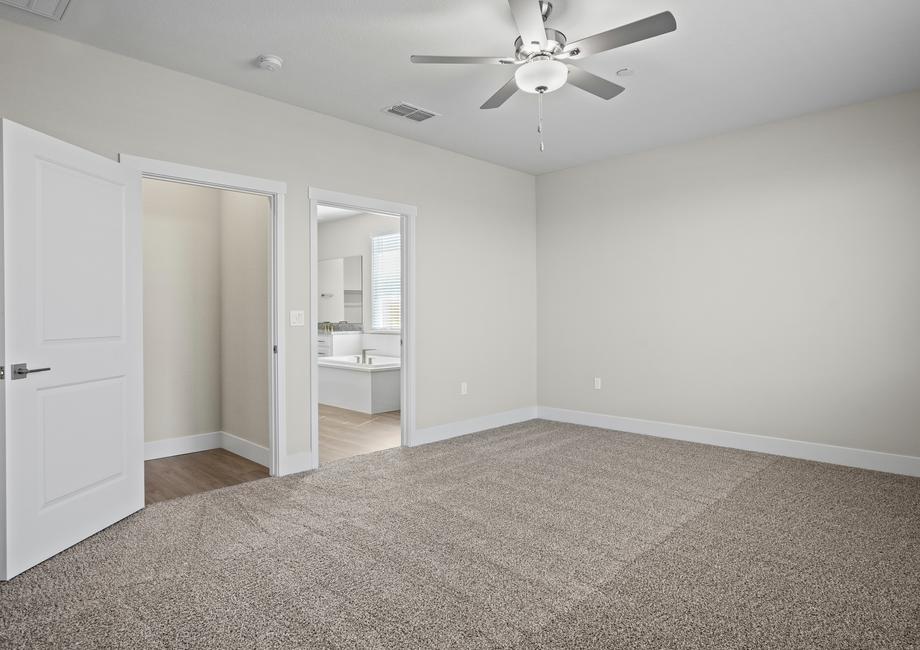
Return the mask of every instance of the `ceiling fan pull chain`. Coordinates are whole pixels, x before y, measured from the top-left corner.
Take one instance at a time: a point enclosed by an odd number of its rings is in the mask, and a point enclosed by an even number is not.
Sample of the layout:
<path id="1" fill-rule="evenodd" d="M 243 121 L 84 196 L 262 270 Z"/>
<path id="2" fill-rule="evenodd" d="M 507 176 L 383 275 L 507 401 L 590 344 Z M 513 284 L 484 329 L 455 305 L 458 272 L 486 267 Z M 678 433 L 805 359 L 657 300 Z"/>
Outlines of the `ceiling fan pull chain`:
<path id="1" fill-rule="evenodd" d="M 538 95 L 538 120 L 537 131 L 539 135 L 539 149 L 542 153 L 544 151 L 543 128 L 543 94 L 541 91 Z"/>

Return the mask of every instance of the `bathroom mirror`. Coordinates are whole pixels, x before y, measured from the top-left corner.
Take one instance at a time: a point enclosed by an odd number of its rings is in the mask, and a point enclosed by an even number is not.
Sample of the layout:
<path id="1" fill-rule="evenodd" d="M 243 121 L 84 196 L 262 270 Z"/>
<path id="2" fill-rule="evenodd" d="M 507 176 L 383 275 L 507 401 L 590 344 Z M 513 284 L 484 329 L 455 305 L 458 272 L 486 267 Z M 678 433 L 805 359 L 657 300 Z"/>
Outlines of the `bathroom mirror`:
<path id="1" fill-rule="evenodd" d="M 336 324 L 345 322 L 354 327 L 348 329 L 360 329 L 363 323 L 363 260 L 361 255 L 323 260 L 318 262 L 318 319 L 320 323 L 331 323 Z"/>

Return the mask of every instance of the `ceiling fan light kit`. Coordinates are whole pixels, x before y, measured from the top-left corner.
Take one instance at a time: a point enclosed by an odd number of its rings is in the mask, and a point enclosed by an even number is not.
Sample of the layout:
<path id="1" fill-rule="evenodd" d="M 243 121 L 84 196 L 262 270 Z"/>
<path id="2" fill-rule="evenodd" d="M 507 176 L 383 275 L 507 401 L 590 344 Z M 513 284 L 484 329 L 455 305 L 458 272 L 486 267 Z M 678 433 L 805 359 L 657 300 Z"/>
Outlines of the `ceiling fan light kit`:
<path id="1" fill-rule="evenodd" d="M 592 55 L 665 34 L 676 30 L 676 20 L 671 12 L 664 12 L 570 43 L 562 32 L 544 26 L 545 21 L 552 15 L 552 3 L 548 0 L 508 0 L 514 22 L 520 36 L 514 41 L 514 57 L 481 57 L 413 55 L 410 59 L 412 63 L 423 64 L 441 63 L 452 64 L 494 64 L 519 66 L 510 80 L 482 105 L 481 109 L 497 109 L 519 90 L 539 96 L 539 110 L 538 131 L 541 135 L 540 150 L 543 151 L 542 134 L 542 95 L 559 89 L 567 83 L 605 100 L 611 99 L 624 91 L 623 87 L 577 67 L 573 62 Z"/>
<path id="2" fill-rule="evenodd" d="M 518 88 L 525 92 L 533 94 L 541 94 L 556 91 L 566 83 L 568 76 L 568 70 L 565 64 L 547 57 L 538 57 L 517 68 L 515 75 L 515 80 Z"/>

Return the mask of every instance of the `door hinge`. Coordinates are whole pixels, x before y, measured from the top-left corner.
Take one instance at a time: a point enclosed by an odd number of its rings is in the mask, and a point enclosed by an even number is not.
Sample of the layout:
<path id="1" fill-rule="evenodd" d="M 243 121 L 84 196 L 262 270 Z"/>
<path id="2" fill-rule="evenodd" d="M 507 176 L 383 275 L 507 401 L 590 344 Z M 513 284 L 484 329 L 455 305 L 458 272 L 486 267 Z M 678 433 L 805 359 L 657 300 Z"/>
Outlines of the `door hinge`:
<path id="1" fill-rule="evenodd" d="M 278 353 L 278 347 L 277 345 L 273 345 L 273 353 L 276 354 Z"/>
<path id="2" fill-rule="evenodd" d="M 5 378 L 5 365 L 0 365 L 0 380 L 6 379 Z"/>

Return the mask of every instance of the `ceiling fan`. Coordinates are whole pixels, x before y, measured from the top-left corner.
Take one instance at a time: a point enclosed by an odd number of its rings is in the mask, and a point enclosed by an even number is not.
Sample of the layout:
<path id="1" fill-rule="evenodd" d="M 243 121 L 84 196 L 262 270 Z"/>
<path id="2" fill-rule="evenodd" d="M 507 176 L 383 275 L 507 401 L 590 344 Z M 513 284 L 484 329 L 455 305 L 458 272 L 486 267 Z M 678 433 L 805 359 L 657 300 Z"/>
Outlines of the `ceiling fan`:
<path id="1" fill-rule="evenodd" d="M 509 0 L 511 11 L 520 36 L 514 42 L 514 56 L 505 58 L 495 57 L 439 56 L 414 55 L 409 58 L 413 64 L 490 64 L 517 66 L 514 76 L 482 105 L 481 109 L 497 109 L 519 90 L 540 96 L 540 114 L 537 131 L 542 133 L 542 95 L 557 90 L 567 83 L 606 100 L 611 99 L 625 90 L 622 86 L 586 71 L 572 63 L 592 55 L 674 31 L 676 27 L 676 20 L 670 12 L 664 12 L 570 43 L 562 32 L 544 26 L 552 12 L 553 4 L 547 0 Z"/>

